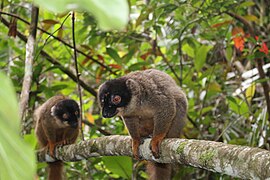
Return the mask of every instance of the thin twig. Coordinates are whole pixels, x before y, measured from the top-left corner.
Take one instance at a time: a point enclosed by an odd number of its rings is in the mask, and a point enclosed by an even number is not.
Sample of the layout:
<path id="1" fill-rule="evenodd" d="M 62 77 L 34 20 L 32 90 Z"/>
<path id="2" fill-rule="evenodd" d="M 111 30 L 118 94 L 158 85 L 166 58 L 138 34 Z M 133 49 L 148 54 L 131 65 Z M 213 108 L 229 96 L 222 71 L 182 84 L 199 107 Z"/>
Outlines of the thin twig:
<path id="1" fill-rule="evenodd" d="M 159 46 L 157 46 L 158 52 L 169 67 L 172 72 L 179 82 L 181 85 L 181 79 L 177 74 L 174 69 L 170 64 L 169 61 L 162 52 Z"/>
<path id="2" fill-rule="evenodd" d="M 84 140 L 84 137 L 82 125 L 82 96 L 81 89 L 79 81 L 80 77 L 80 75 L 78 71 L 78 66 L 77 57 L 76 46 L 75 29 L 75 13 L 73 10 L 72 15 L 72 36 L 73 42 L 74 56 L 74 60 L 76 75 L 77 83 L 77 87 L 79 96 L 80 110 L 80 114 L 79 123 L 81 131 L 82 140 Z"/>
<path id="3" fill-rule="evenodd" d="M 92 60 L 94 62 L 98 64 L 103 67 L 111 73 L 113 74 L 117 74 L 115 72 L 111 70 L 111 68 L 102 63 L 98 60 L 97 60 L 91 56 L 90 56 L 82 51 L 78 49 L 76 49 L 77 52 Z M 68 47 L 72 49 L 73 49 L 73 46 L 68 43 L 60 38 L 39 27 L 37 27 L 37 29 L 53 38 L 58 41 L 62 43 Z M 30 25 L 30 23 L 24 19 L 19 16 L 15 14 L 5 12 L 1 11 L 0 10 L 0 14 L 6 15 L 11 17 L 15 17 L 19 20 L 25 23 L 26 24 Z"/>
<path id="4" fill-rule="evenodd" d="M 180 78 L 179 76 L 180 81 L 180 85 L 182 88 L 183 78 L 183 67 L 182 52 L 182 36 L 183 34 L 190 25 L 202 19 L 203 18 L 200 18 L 196 19 L 192 21 L 191 21 L 184 26 L 180 32 L 178 39 L 178 50 L 180 65 Z"/>
<path id="5" fill-rule="evenodd" d="M 43 45 L 40 49 L 39 53 L 37 54 L 37 58 L 38 56 L 39 55 L 41 50 L 44 48 L 48 41 L 53 35 L 54 37 L 54 34 L 60 30 L 63 26 L 66 21 L 71 14 L 69 13 L 65 18 L 61 24 L 59 28 L 56 29 L 53 33 L 49 34 L 49 35 L 45 40 L 44 44 Z"/>

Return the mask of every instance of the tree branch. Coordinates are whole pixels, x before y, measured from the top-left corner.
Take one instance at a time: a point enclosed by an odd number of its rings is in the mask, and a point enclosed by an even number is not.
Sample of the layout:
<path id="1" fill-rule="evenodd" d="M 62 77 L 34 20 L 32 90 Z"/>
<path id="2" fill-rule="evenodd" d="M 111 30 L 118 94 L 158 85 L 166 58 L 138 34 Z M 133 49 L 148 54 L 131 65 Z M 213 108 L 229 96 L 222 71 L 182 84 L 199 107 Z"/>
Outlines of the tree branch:
<path id="1" fill-rule="evenodd" d="M 35 50 L 35 44 L 37 28 L 38 18 L 39 10 L 37 6 L 32 5 L 31 20 L 30 28 L 30 32 L 29 36 L 27 40 L 26 47 L 25 69 L 25 72 L 23 82 L 22 89 L 20 97 L 20 118 L 23 123 L 24 116 L 28 105 L 30 90 L 32 82 L 33 70 L 33 66 Z"/>
<path id="2" fill-rule="evenodd" d="M 235 145 L 230 145 L 218 142 L 210 141 L 186 139 L 179 139 L 176 138 L 172 139 L 165 139 L 161 144 L 161 159 L 154 159 L 149 148 L 150 139 L 146 139 L 140 147 L 140 155 L 144 158 L 142 159 L 150 160 L 162 163 L 179 163 L 191 166 L 205 169 L 211 171 L 229 175 L 235 177 L 246 179 L 265 179 L 270 178 L 270 152 L 264 149 Z M 55 158 L 64 161 L 77 161 L 91 157 L 106 156 L 132 156 L 131 145 L 131 138 L 128 136 L 123 136 L 115 135 L 113 136 L 107 136 L 80 142 L 77 144 L 70 145 L 56 148 Z M 43 151 L 38 152 L 38 160 L 41 162 L 51 162 L 56 161 Z"/>
<path id="3" fill-rule="evenodd" d="M 42 50 L 40 51 L 41 55 L 42 55 L 50 62 L 57 67 L 64 73 L 68 75 L 73 81 L 77 82 L 76 74 L 75 76 L 72 71 L 66 68 L 59 62 L 49 55 L 46 51 Z M 80 84 L 83 88 L 94 96 L 96 96 L 96 91 L 85 83 L 85 82 L 80 79 L 79 78 L 79 82 Z M 25 42 L 27 42 L 27 39 L 25 35 L 24 35 L 19 31 L 17 31 L 17 36 L 22 40 Z M 0 20 L 5 26 L 9 27 L 9 23 L 6 19 L 2 17 Z"/>

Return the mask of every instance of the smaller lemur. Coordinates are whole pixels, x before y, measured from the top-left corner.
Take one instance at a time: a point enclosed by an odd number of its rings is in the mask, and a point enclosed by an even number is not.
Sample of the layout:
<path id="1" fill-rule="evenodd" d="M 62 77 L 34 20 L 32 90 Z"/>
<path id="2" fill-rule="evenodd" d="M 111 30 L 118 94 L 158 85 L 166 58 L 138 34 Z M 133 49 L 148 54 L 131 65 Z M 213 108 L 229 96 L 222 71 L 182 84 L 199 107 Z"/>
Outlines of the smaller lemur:
<path id="1" fill-rule="evenodd" d="M 36 122 L 35 132 L 37 137 L 40 149 L 47 148 L 50 154 L 50 155 L 54 157 L 54 151 L 56 146 L 61 145 L 74 144 L 78 136 L 79 132 L 78 120 L 79 118 L 79 107 L 76 101 L 67 98 L 61 95 L 57 95 L 52 97 L 39 107 L 35 111 L 34 115 L 34 119 Z M 63 163 L 60 161 L 55 161 L 57 162 L 48 163 L 48 180 L 59 180 L 63 179 Z"/>
<path id="2" fill-rule="evenodd" d="M 160 144 L 164 138 L 178 138 L 182 131 L 185 121 L 187 110 L 187 100 L 185 94 L 172 78 L 167 74 L 159 70 L 149 69 L 150 70 L 132 72 L 122 77 L 107 81 L 99 87 L 98 95 L 98 99 L 102 112 L 103 117 L 108 118 L 112 117 L 116 115 L 122 117 L 132 139 L 132 148 L 133 154 L 136 159 L 139 159 L 139 147 L 144 138 L 151 137 L 151 141 L 150 146 L 152 153 L 155 158 L 159 158 L 160 154 Z M 150 180 L 167 180 L 171 178 L 171 165 L 151 162 L 149 162 L 147 167 Z"/>

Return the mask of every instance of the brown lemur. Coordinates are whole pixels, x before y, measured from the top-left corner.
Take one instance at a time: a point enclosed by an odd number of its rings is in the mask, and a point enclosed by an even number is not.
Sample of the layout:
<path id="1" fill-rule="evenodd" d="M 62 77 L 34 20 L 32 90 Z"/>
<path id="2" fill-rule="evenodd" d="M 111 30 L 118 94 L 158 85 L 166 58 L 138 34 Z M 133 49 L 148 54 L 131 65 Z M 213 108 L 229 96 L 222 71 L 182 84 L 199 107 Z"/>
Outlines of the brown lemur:
<path id="1" fill-rule="evenodd" d="M 152 137 L 150 145 L 152 153 L 155 158 L 159 158 L 160 154 L 160 144 L 164 138 L 176 138 L 180 137 L 185 121 L 187 110 L 187 100 L 185 94 L 172 78 L 167 74 L 159 70 L 149 69 L 150 70 L 132 72 L 122 77 L 107 81 L 99 87 L 98 96 L 99 105 L 102 109 L 102 113 L 103 117 L 108 118 L 118 115 L 123 119 L 126 126 L 132 139 L 132 148 L 133 154 L 136 159 L 139 159 L 139 147 L 144 138 Z M 154 180 L 171 179 L 171 165 L 152 162 L 147 162 L 147 169 L 150 179 Z"/>
<path id="2" fill-rule="evenodd" d="M 56 146 L 61 145 L 74 144 L 78 136 L 79 132 L 78 120 L 79 118 L 79 107 L 76 101 L 67 98 L 61 95 L 57 95 L 52 97 L 39 107 L 40 108 L 35 109 L 34 118 L 36 122 L 35 132 L 38 140 L 39 148 L 41 149 L 46 148 L 51 156 L 54 157 L 54 151 Z M 48 180 L 59 180 L 63 179 L 63 162 L 61 161 L 54 162 L 48 163 Z"/>

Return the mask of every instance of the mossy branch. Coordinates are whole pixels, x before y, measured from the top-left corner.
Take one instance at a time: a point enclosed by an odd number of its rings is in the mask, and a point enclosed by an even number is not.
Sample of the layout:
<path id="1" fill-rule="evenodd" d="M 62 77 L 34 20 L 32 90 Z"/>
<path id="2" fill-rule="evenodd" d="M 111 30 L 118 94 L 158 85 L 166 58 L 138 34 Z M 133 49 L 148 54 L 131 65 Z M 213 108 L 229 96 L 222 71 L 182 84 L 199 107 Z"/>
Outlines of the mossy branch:
<path id="1" fill-rule="evenodd" d="M 157 159 L 154 159 L 149 148 L 150 139 L 146 139 L 140 147 L 140 154 L 143 159 L 164 163 L 179 163 L 203 169 L 245 179 L 265 179 L 270 178 L 270 152 L 264 149 L 235 145 L 231 145 L 223 143 L 210 141 L 185 139 L 179 139 L 176 138 L 172 139 L 165 139 L 161 145 L 161 158 Z M 91 157 L 106 156 L 132 156 L 131 147 L 131 138 L 127 136 L 112 135 L 114 136 L 107 136 L 80 142 L 77 144 L 60 147 L 56 148 L 55 157 L 58 159 L 65 161 L 77 161 Z M 55 161 L 44 151 L 38 152 L 38 160 L 41 162 L 47 161 L 48 162 Z"/>

